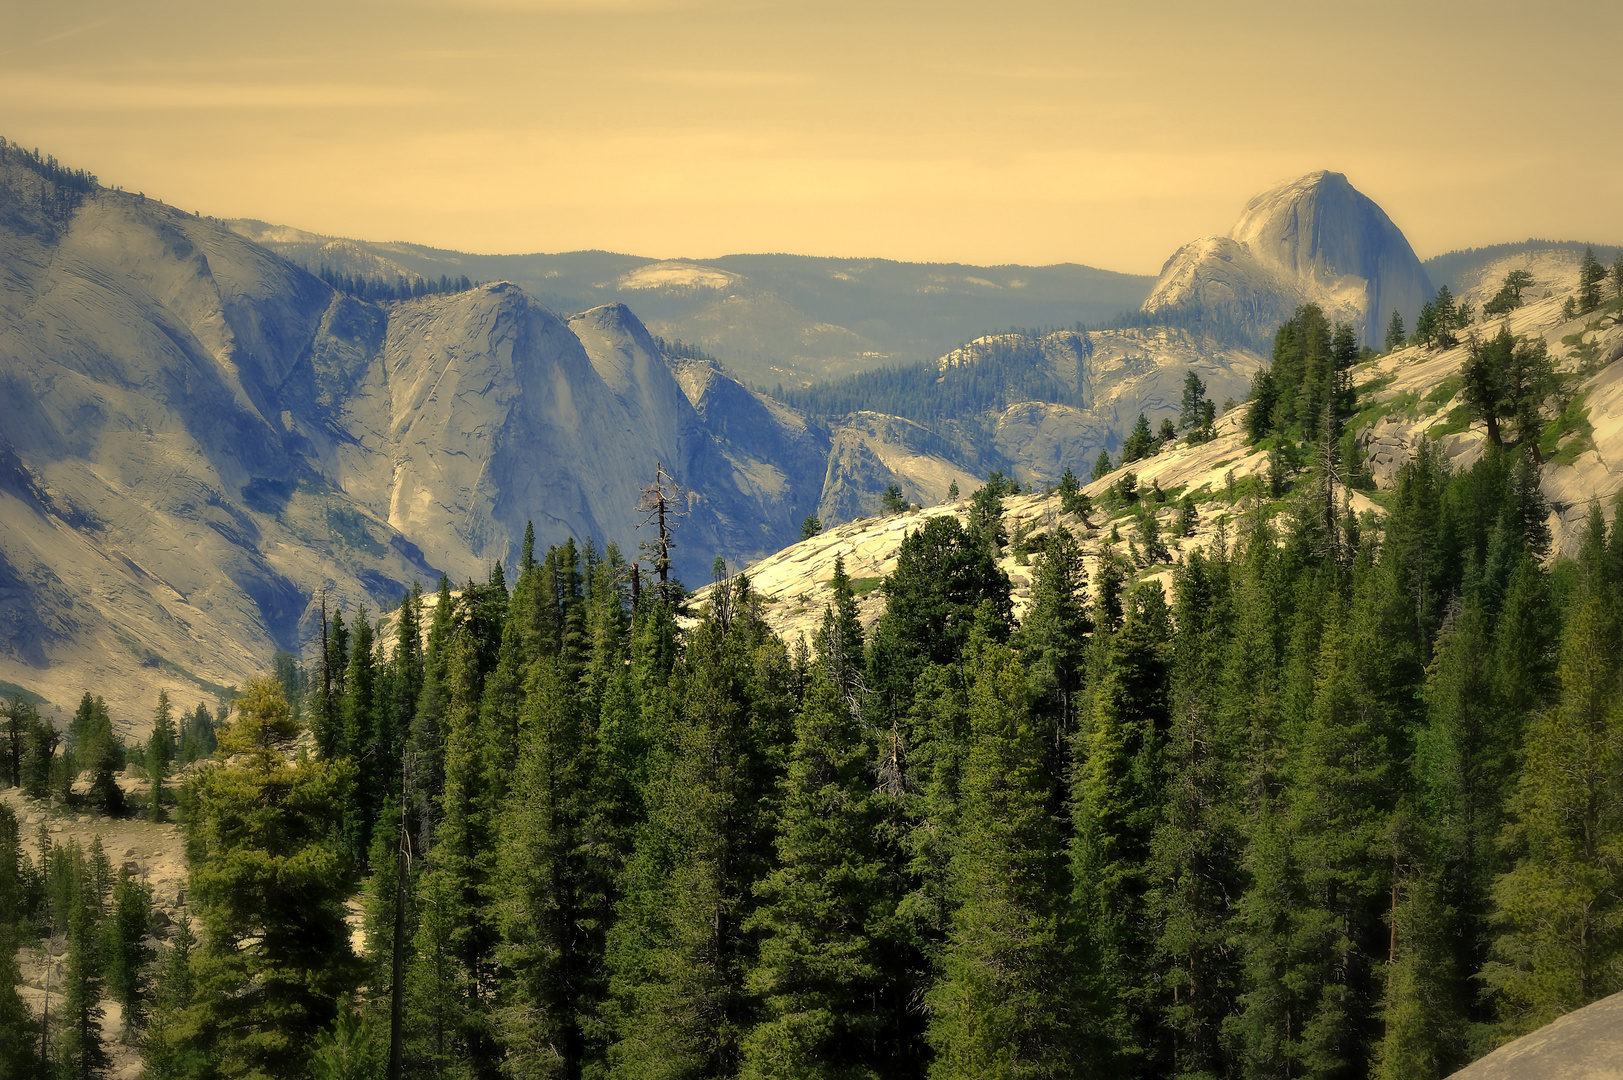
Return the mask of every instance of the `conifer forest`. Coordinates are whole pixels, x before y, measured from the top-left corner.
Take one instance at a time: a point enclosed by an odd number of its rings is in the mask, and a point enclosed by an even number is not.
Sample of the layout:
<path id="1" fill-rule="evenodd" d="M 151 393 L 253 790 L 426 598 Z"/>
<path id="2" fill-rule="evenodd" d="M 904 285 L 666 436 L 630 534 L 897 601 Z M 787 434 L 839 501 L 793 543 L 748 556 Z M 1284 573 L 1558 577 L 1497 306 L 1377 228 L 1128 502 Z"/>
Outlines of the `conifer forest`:
<path id="1" fill-rule="evenodd" d="M 143 810 L 104 784 L 76 797 L 112 812 L 183 821 L 190 874 L 184 915 L 154 939 L 149 892 L 99 849 L 52 845 L 0 811 L 0 988 L 15 985 L 17 947 L 61 933 L 70 949 L 46 1033 L 12 991 L 0 992 L 0 1077 L 104 1075 L 99 1003 L 116 999 L 151 1080 L 243 1077 L 676 1080 L 704 1078 L 1434 1078 L 1623 985 L 1623 535 L 1612 507 L 1593 506 L 1575 558 L 1552 557 L 1535 442 L 1512 418 L 1474 466 L 1455 472 L 1427 440 L 1384 494 L 1385 517 L 1353 514 L 1343 493 L 1353 345 L 1311 309 L 1283 329 L 1249 431 L 1286 461 L 1276 488 L 1233 493 L 1214 539 L 1152 577 L 1107 538 L 1091 574 L 1082 561 L 1089 506 L 1070 483 L 1062 523 L 1027 540 L 1035 573 L 1029 605 L 1015 622 L 996 484 L 976 496 L 969 517 L 930 516 L 904 540 L 878 622 L 865 629 L 843 565 L 826 591 L 815 639 L 779 640 L 747 576 L 721 566 L 702 601 L 673 581 L 633 579 L 619 547 L 569 541 L 461 586 L 412 591 L 392 613 L 330 611 L 318 664 L 282 663 L 243 690 L 227 715 L 160 713 L 145 760 L 153 792 Z M 124 765 L 103 708 L 88 695 L 65 741 L 22 700 L 7 709 L 3 781 L 40 794 L 64 784 L 63 749 L 99 778 Z M 364 913 L 354 948 L 346 903 Z"/>

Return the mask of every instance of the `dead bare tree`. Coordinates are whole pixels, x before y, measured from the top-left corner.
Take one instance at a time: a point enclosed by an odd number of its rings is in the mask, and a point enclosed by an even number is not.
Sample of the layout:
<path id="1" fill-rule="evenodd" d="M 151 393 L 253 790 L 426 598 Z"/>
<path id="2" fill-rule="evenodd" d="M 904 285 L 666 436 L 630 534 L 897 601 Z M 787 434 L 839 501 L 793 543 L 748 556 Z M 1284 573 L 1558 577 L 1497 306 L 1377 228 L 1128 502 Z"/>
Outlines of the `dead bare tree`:
<path id="1" fill-rule="evenodd" d="M 658 588 L 661 599 L 669 599 L 670 553 L 675 544 L 672 534 L 677 519 L 686 516 L 687 511 L 677 509 L 683 499 L 683 488 L 665 469 L 661 462 L 656 464 L 656 477 L 652 484 L 642 488 L 638 509 L 644 516 L 638 527 L 657 525 L 656 539 L 641 542 L 640 548 L 652 558 L 652 566 L 659 578 Z"/>

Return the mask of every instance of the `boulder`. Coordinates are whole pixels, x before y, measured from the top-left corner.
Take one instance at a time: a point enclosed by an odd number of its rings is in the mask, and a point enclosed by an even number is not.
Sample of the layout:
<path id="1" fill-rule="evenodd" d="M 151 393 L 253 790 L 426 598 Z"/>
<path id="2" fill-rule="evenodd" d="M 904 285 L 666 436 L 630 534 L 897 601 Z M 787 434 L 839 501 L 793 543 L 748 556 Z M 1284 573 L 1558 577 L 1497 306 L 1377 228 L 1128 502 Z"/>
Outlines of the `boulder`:
<path id="1" fill-rule="evenodd" d="M 1618 993 L 1559 1018 L 1553 1022 L 1498 1049 L 1453 1075 L 1449 1080 L 1620 1080 L 1623 1076 L 1623 993 Z"/>

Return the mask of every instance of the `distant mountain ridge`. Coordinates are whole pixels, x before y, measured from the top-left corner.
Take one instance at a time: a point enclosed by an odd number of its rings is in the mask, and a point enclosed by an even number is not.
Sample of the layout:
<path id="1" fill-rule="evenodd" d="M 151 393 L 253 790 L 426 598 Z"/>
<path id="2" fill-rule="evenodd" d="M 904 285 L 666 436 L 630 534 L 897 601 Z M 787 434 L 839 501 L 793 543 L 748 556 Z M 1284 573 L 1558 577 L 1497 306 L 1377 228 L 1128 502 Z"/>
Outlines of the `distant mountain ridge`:
<path id="1" fill-rule="evenodd" d="M 1039 267 L 917 263 L 871 258 L 838 258 L 776 254 L 738 254 L 709 259 L 663 259 L 598 251 L 485 255 L 436 249 L 416 244 L 343 239 L 249 219 L 230 220 L 230 228 L 298 264 L 380 276 L 458 277 L 513 281 L 554 311 L 573 312 L 616 302 L 628 304 L 655 334 L 696 344 L 759 386 L 792 385 L 892 364 L 931 360 L 970 338 L 1012 326 L 1046 326 L 1100 323 L 1143 302 L 1153 279 L 1070 264 Z"/>

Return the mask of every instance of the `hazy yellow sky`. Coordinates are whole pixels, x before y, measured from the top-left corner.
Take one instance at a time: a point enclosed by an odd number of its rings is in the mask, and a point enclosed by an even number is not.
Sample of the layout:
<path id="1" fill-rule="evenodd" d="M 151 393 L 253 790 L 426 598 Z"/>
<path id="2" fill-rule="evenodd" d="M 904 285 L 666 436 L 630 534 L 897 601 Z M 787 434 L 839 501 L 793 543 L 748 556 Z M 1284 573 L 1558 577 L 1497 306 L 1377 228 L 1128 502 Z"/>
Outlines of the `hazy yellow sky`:
<path id="1" fill-rule="evenodd" d="M 1384 206 L 1421 254 L 1533 236 L 1623 242 L 1623 156 L 1615 66 L 1623 12 L 1617 0 L 1535 3 L 1126 3 L 665 0 L 312 0 L 274 4 L 0 0 L 0 133 L 121 185 L 206 214 L 255 217 L 335 234 L 490 252 L 598 248 L 669 257 L 769 251 L 987 263 L 1068 261 L 1152 274 L 1180 242 L 1228 229 L 1247 196 L 1285 176 L 1330 167 Z"/>

